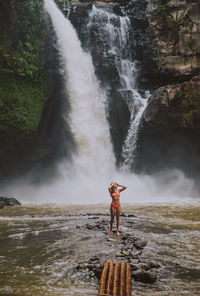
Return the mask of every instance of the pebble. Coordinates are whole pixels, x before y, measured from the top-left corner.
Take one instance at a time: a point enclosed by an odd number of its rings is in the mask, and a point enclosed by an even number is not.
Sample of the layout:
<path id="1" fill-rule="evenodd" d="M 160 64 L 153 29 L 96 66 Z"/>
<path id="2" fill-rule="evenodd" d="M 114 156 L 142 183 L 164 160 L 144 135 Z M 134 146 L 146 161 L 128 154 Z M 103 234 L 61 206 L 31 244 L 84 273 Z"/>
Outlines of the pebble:
<path id="1" fill-rule="evenodd" d="M 109 237 L 108 236 L 107 241 L 116 242 L 116 239 L 114 239 Z"/>
<path id="2" fill-rule="evenodd" d="M 142 249 L 147 245 L 147 241 L 145 240 L 138 240 L 133 244 L 136 249 Z"/>

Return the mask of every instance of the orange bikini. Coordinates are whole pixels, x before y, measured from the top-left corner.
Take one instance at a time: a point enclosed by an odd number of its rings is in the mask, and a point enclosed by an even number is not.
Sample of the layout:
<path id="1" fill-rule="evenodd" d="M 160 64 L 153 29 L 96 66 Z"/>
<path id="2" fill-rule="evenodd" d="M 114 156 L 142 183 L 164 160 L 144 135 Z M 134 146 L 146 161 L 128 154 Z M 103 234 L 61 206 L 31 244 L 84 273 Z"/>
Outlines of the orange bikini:
<path id="1" fill-rule="evenodd" d="M 120 205 L 120 201 L 118 204 L 114 204 L 112 201 L 111 205 L 115 207 L 116 210 Z M 111 193 L 112 197 L 120 197 L 120 193 L 112 193 L 112 195 Z"/>

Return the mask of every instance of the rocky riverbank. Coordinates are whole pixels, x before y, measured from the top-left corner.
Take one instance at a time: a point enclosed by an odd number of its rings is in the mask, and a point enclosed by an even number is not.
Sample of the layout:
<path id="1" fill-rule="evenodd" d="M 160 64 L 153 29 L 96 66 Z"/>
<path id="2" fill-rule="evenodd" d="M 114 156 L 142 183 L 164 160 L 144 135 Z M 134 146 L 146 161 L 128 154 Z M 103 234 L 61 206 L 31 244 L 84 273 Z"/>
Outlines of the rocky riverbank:
<path id="1" fill-rule="evenodd" d="M 142 253 L 148 242 L 137 237 L 130 233 L 124 233 L 122 232 L 120 237 L 116 239 L 115 235 L 108 235 L 108 224 L 109 226 L 108 216 L 104 216 L 103 218 L 97 214 L 89 214 L 85 216 L 90 222 L 82 226 L 76 226 L 77 229 L 87 231 L 88 233 L 92 232 L 92 235 L 96 236 L 95 232 L 102 232 L 106 235 L 102 239 L 100 243 L 107 251 L 106 255 L 103 253 L 101 253 L 86 259 L 85 261 L 79 261 L 75 268 L 82 277 L 93 278 L 95 275 L 99 281 L 101 273 L 106 260 L 113 260 L 114 262 L 123 260 L 130 263 L 134 280 L 139 281 L 146 283 L 152 283 L 156 281 L 157 277 L 157 273 L 155 270 L 161 266 L 158 262 L 149 260 L 145 260 L 141 258 Z M 122 228 L 126 228 L 126 227 L 130 229 L 134 227 L 134 219 L 135 219 L 134 215 L 130 215 L 126 217 L 126 215 L 122 213 L 123 219 L 122 224 Z M 114 246 L 115 252 L 113 249 Z"/>

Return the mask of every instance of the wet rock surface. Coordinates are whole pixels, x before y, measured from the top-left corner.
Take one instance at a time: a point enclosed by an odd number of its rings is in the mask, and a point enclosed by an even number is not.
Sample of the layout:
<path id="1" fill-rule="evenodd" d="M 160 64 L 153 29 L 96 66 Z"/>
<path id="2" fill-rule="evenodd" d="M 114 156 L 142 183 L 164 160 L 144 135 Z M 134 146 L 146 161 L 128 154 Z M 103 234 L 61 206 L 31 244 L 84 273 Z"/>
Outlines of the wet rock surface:
<path id="1" fill-rule="evenodd" d="M 143 114 L 140 125 L 140 131 L 139 135 L 140 141 L 138 149 L 138 164 L 141 169 L 145 169 L 149 172 L 164 168 L 178 168 L 186 172 L 187 174 L 195 176 L 199 172 L 200 164 L 198 154 L 199 156 L 200 144 L 199 136 L 200 124 L 200 101 L 199 97 L 200 87 L 200 75 L 194 77 L 188 82 L 167 85 L 159 88 L 152 94 L 147 107 Z M 190 160 L 188 163 L 188 157 L 190 154 Z"/>
<path id="2" fill-rule="evenodd" d="M 1 209 L 6 206 L 17 206 L 22 204 L 17 200 L 15 198 L 3 197 L 1 195 L 0 200 L 0 209 Z"/>
<path id="3" fill-rule="evenodd" d="M 164 0 L 156 1 L 151 0 L 148 4 L 147 9 L 147 13 L 149 25 L 145 33 L 145 41 L 149 48 L 149 55 L 148 59 L 152 61 L 151 67 L 152 71 L 151 75 L 153 74 L 152 78 L 157 79 L 165 83 L 166 80 L 171 81 L 182 78 L 199 73 L 200 69 L 199 57 L 200 53 L 200 33 L 199 29 L 200 19 L 200 5 L 198 1 L 179 1 L 171 0 L 166 1 Z"/>
<path id="4" fill-rule="evenodd" d="M 121 225 L 124 230 L 122 230 L 120 237 L 116 237 L 116 233 L 113 235 L 108 234 L 109 230 L 109 216 L 100 217 L 103 215 L 96 215 L 90 214 L 85 216 L 87 219 L 85 225 L 76 225 L 76 229 L 80 231 L 84 231 L 85 235 L 87 233 L 86 237 L 81 239 L 84 241 L 90 237 L 90 231 L 95 236 L 99 233 L 101 233 L 101 241 L 94 243 L 94 249 L 100 243 L 104 250 L 103 252 L 96 251 L 96 255 L 88 256 L 86 260 L 78 260 L 74 269 L 81 278 L 95 279 L 99 280 L 101 276 L 102 271 L 106 261 L 111 260 L 115 262 L 123 260 L 130 263 L 132 272 L 132 278 L 137 281 L 145 283 L 154 283 L 157 278 L 157 273 L 155 270 L 162 266 L 159 263 L 150 259 L 148 260 L 142 258 L 143 251 L 148 243 L 148 241 L 140 238 L 131 233 L 124 233 L 125 228 L 128 228 L 130 232 L 130 227 L 134 228 L 134 221 L 132 215 L 129 217 L 122 213 L 123 219 Z"/>

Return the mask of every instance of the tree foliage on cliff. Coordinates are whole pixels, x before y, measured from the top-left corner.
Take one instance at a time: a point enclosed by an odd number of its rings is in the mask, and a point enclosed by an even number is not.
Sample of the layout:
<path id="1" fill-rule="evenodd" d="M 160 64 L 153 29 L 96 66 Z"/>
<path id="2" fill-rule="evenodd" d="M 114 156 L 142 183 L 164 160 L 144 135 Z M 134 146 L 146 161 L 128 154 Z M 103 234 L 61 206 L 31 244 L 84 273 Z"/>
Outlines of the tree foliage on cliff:
<path id="1" fill-rule="evenodd" d="M 14 0 L 3 0 L 0 4 L 0 26 L 1 30 L 0 51 L 1 72 L 12 73 L 22 76 L 28 76 L 36 80 L 40 79 L 43 69 L 43 47 L 44 38 L 43 15 L 43 1 L 39 0 L 18 1 Z"/>
<path id="2" fill-rule="evenodd" d="M 44 49 L 45 33 L 43 19 L 43 6 L 44 4 L 42 0 L 26 0 L 21 1 L 15 0 L 1 0 L 0 5 L 0 108 L 0 140 L 6 142 L 15 144 L 15 139 L 25 139 L 38 129 L 45 100 L 44 77 Z"/>

